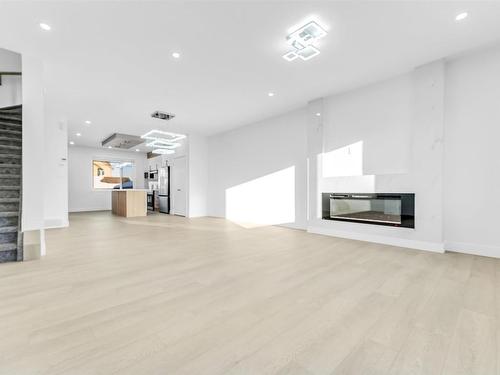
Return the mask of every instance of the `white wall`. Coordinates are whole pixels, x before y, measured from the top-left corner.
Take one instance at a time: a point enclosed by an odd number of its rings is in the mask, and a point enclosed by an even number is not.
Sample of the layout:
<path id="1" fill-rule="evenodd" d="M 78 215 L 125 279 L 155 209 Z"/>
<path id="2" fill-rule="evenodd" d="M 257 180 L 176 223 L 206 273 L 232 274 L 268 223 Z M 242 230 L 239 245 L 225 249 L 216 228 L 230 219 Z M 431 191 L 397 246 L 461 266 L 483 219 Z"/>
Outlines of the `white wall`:
<path id="1" fill-rule="evenodd" d="M 253 218 L 267 222 L 271 216 L 279 217 L 280 203 L 279 189 L 286 190 L 288 195 L 292 191 L 294 195 L 294 213 L 290 222 L 276 222 L 276 224 L 285 224 L 292 227 L 301 228 L 306 228 L 306 172 L 307 168 L 305 110 L 301 109 L 287 114 L 221 134 L 209 138 L 208 145 L 208 212 L 210 216 L 226 217 L 226 201 L 228 189 L 242 187 L 242 195 L 239 204 L 246 209 Z M 289 168 L 293 168 L 294 182 L 281 187 L 275 177 Z M 275 200 L 263 207 L 262 202 L 268 198 L 264 192 L 275 191 Z"/>
<path id="2" fill-rule="evenodd" d="M 47 192 L 44 196 L 44 224 L 45 228 L 65 227 L 69 225 L 68 218 L 68 137 L 67 121 L 65 119 L 56 117 L 51 109 L 46 107 L 45 130 L 45 168 L 44 191 Z"/>
<path id="3" fill-rule="evenodd" d="M 2 83 L 0 87 L 0 108 L 10 106 L 22 104 L 22 78 L 19 76 L 2 76 Z M 20 54 L 0 48 L 0 71 L 15 72 L 21 72 L 22 67 L 21 56 Z"/>
<path id="4" fill-rule="evenodd" d="M 335 150 L 362 141 L 362 174 L 367 175 L 400 174 L 408 172 L 410 160 L 410 139 L 414 101 L 414 93 L 413 89 L 414 81 L 412 74 L 407 74 L 345 93 L 324 98 L 322 116 L 324 123 L 324 134 L 323 141 L 324 152 Z"/>
<path id="5" fill-rule="evenodd" d="M 92 186 L 92 160 L 102 159 L 119 160 L 134 160 L 136 168 L 136 173 L 134 181 L 134 188 L 144 188 L 144 177 L 143 172 L 148 169 L 146 155 L 142 153 L 114 150 L 73 146 L 70 146 L 68 154 L 68 163 L 69 179 L 68 183 L 69 191 L 69 212 L 88 211 L 111 210 L 111 190 L 94 190 Z"/>
<path id="6" fill-rule="evenodd" d="M 188 164 L 188 217 L 196 217 L 207 216 L 207 202 L 208 176 L 208 141 L 206 137 L 195 135 L 189 135 L 189 141 Z"/>
<path id="7" fill-rule="evenodd" d="M 500 129 L 500 47 L 454 59 L 448 63 L 446 77 L 445 158 L 445 188 L 444 193 L 445 213 L 444 230 L 447 249 L 457 251 L 500 257 L 500 238 L 498 232 L 499 224 L 498 211 L 500 207 L 500 153 L 499 149 Z"/>
<path id="8" fill-rule="evenodd" d="M 43 84 L 43 66 L 41 61 L 35 58 L 29 56 L 23 55 L 22 63 L 23 81 L 23 153 L 22 161 L 23 165 L 23 173 L 22 227 L 23 231 L 44 229 L 44 207 L 45 181 L 46 177 L 45 170 L 45 118 Z"/>

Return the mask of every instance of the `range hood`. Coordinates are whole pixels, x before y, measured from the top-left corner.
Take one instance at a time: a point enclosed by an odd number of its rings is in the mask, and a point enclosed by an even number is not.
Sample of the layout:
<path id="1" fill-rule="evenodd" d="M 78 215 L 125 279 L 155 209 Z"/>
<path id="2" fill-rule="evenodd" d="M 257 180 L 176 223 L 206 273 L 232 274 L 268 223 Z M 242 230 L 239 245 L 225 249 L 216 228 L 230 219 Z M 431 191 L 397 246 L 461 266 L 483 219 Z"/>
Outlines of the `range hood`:
<path id="1" fill-rule="evenodd" d="M 138 136 L 123 134 L 119 133 L 115 133 L 110 136 L 101 142 L 103 147 L 110 147 L 120 149 L 129 149 L 134 147 L 144 142 L 144 139 Z"/>
<path id="2" fill-rule="evenodd" d="M 151 117 L 156 118 L 163 120 L 168 120 L 166 121 L 173 119 L 175 116 L 175 114 L 166 112 L 160 111 L 157 110 L 151 114 Z"/>

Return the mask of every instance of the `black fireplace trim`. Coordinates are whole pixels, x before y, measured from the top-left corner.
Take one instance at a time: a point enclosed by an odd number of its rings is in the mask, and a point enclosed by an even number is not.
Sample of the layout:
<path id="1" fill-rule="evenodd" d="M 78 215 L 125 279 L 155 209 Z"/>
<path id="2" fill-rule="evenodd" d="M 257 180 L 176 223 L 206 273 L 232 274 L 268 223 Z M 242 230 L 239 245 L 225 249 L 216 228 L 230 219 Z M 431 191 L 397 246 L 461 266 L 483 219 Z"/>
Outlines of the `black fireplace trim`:
<path id="1" fill-rule="evenodd" d="M 360 224 L 369 224 L 395 227 L 415 228 L 415 193 L 322 193 L 322 220 L 328 220 L 357 223 Z M 330 199 L 334 197 L 337 199 L 386 199 L 390 198 L 397 199 L 401 199 L 401 209 L 402 213 L 401 218 L 401 224 L 359 220 L 332 218 L 330 216 Z"/>

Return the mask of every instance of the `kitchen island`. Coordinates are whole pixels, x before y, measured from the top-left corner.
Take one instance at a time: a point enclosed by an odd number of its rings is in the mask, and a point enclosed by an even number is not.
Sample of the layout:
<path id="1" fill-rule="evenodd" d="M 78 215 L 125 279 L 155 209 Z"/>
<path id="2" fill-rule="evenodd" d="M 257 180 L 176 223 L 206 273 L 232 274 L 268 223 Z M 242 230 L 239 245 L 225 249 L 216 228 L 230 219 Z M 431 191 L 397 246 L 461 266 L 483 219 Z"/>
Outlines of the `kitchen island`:
<path id="1" fill-rule="evenodd" d="M 147 203 L 146 198 L 147 190 L 143 189 L 122 189 L 118 190 L 112 190 L 112 213 L 119 216 L 130 217 L 134 217 L 147 216 Z"/>

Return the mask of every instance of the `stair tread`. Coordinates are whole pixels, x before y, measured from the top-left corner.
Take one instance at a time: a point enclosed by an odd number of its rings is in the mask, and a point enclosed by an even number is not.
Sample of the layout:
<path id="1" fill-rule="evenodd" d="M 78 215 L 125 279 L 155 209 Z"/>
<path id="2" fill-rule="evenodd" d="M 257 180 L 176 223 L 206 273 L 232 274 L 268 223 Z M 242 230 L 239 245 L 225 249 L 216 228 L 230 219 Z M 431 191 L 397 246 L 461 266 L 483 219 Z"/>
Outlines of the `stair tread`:
<path id="1" fill-rule="evenodd" d="M 13 149 L 21 149 L 22 146 L 5 145 L 0 145 L 0 148 Z"/>
<path id="2" fill-rule="evenodd" d="M 0 191 L 3 190 L 19 190 L 20 188 L 20 186 L 18 185 L 11 186 L 9 185 L 0 185 Z"/>
<path id="3" fill-rule="evenodd" d="M 5 158 L 21 158 L 22 156 L 23 155 L 17 154 L 10 154 L 0 153 L 0 159 Z"/>
<path id="4" fill-rule="evenodd" d="M 19 138 L 3 136 L 0 131 L 0 140 L 5 140 L 20 141 L 20 139 Z"/>
<path id="5" fill-rule="evenodd" d="M 19 212 L 15 211 L 3 211 L 5 212 L 0 212 L 0 217 L 15 217 L 19 215 Z"/>
<path id="6" fill-rule="evenodd" d="M 0 233 L 10 233 L 17 232 L 18 228 L 17 226 L 3 226 L 5 227 L 0 227 Z"/>
<path id="7" fill-rule="evenodd" d="M 0 116 L 0 124 L 11 126 L 22 127 L 22 125 L 21 120 L 13 120 L 5 119 Z M 16 122 L 11 122 L 14 121 Z"/>
<path id="8" fill-rule="evenodd" d="M 11 113 L 18 112 L 22 113 L 22 105 L 20 104 L 18 105 L 17 105 L 6 107 L 0 108 L 0 112 L 3 113 Z"/>
<path id="9" fill-rule="evenodd" d="M 0 110 L 0 113 L 3 114 L 18 115 L 22 115 L 22 111 L 18 110 Z"/>
<path id="10" fill-rule="evenodd" d="M 15 125 L 22 126 L 22 119 L 17 117 L 9 116 L 5 116 L 0 114 L 0 122 L 4 123 L 5 124 L 10 125 L 14 124 Z"/>
<path id="11" fill-rule="evenodd" d="M 6 163 L 4 164 L 0 163 L 0 168 L 21 168 L 21 164 L 14 164 Z"/>
<path id="12" fill-rule="evenodd" d="M 5 134 L 3 133 L 17 135 L 22 136 L 22 131 L 20 130 L 14 130 L 4 129 L 0 129 L 0 135 Z"/>
<path id="13" fill-rule="evenodd" d="M 0 178 L 19 178 L 22 176 L 19 174 L 0 174 Z"/>
<path id="14" fill-rule="evenodd" d="M 5 111 L 0 111 L 0 116 L 5 117 L 12 117 L 18 119 L 22 117 L 22 113 L 17 113 Z"/>
<path id="15" fill-rule="evenodd" d="M 0 244 L 0 251 L 4 251 L 17 250 L 17 243 L 2 243 L 4 244 Z"/>
<path id="16" fill-rule="evenodd" d="M 22 108 L 20 107 L 16 108 L 4 108 L 0 110 L 0 113 L 9 113 L 18 114 L 22 114 Z"/>
<path id="17" fill-rule="evenodd" d="M 19 202 L 19 198 L 0 198 L 0 203 L 14 203 Z"/>

